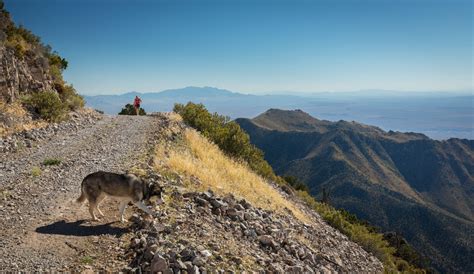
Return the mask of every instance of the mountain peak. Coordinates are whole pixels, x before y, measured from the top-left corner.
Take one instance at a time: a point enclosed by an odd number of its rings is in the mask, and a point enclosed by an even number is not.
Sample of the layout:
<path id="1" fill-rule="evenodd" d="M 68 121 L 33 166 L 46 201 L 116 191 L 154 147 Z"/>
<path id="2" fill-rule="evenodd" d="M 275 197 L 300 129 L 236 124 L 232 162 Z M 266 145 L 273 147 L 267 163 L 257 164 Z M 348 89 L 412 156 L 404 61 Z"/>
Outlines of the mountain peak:
<path id="1" fill-rule="evenodd" d="M 274 108 L 270 108 L 261 115 L 276 115 L 280 114 L 291 115 L 301 115 L 305 116 L 310 117 L 317 120 L 317 119 L 311 116 L 307 113 L 300 109 L 291 110 L 287 110 Z"/>
<path id="2" fill-rule="evenodd" d="M 271 130 L 286 131 L 318 131 L 322 132 L 326 131 L 326 125 L 329 123 L 326 121 L 322 121 L 315 118 L 300 109 L 292 110 L 285 110 L 272 108 L 252 119 L 252 122 L 260 126 Z"/>

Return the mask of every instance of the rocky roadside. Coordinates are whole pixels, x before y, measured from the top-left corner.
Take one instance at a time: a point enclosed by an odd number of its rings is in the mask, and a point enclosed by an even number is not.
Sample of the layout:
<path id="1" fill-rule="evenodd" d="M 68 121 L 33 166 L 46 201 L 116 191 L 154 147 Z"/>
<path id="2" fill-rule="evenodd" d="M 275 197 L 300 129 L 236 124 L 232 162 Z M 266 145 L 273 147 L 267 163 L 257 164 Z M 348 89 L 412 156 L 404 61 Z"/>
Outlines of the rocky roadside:
<path id="1" fill-rule="evenodd" d="M 15 153 L 25 148 L 31 148 L 42 141 L 47 140 L 57 134 L 62 134 L 67 135 L 94 124 L 104 116 L 92 110 L 80 110 L 80 111 L 68 113 L 69 118 L 66 122 L 49 124 L 47 127 L 37 128 L 31 130 L 18 132 L 0 139 L 0 153 L 3 153 L 5 157 L 10 153 Z"/>
<path id="2" fill-rule="evenodd" d="M 267 211 L 254 207 L 243 199 L 239 200 L 231 195 L 224 197 L 217 197 L 211 191 L 202 193 L 190 192 L 182 192 L 180 188 L 175 188 L 171 194 L 172 198 L 171 206 L 161 210 L 161 217 L 155 220 L 133 216 L 135 236 L 131 240 L 126 258 L 131 261 L 128 269 L 135 271 L 173 273 L 197 273 L 251 270 L 256 271 L 268 271 L 277 273 L 354 272 L 372 273 L 384 271 L 379 261 L 339 234 L 321 227 L 317 228 L 313 226 L 300 223 L 290 216 L 279 216 Z"/>

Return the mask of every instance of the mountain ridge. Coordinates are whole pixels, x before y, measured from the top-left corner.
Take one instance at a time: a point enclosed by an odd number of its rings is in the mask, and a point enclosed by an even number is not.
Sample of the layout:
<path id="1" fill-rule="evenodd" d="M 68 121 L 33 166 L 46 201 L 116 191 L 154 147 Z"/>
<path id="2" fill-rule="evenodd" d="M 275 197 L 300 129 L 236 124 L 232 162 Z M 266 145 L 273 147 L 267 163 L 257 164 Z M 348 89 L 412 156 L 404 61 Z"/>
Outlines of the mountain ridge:
<path id="1" fill-rule="evenodd" d="M 419 132 L 436 139 L 446 139 L 450 137 L 456 137 L 473 139 L 474 135 L 470 129 L 472 118 L 471 103 L 474 97 L 456 97 L 445 95 L 396 96 L 346 96 L 342 94 L 285 95 L 279 94 L 261 95 L 245 94 L 224 89 L 195 87 L 187 87 L 184 92 L 180 89 L 174 89 L 159 93 L 128 93 L 120 95 L 111 95 L 89 96 L 85 97 L 88 106 L 103 111 L 108 114 L 117 114 L 125 105 L 133 102 L 133 98 L 136 94 L 143 99 L 142 106 L 148 112 L 171 111 L 175 103 L 185 104 L 189 102 L 202 103 L 212 112 L 216 112 L 228 116 L 233 119 L 241 117 L 246 118 L 254 117 L 264 112 L 270 108 L 285 109 L 303 109 L 311 115 L 328 121 L 353 120 L 366 124 L 375 125 L 387 131 L 391 130 L 407 132 Z"/>
<path id="2" fill-rule="evenodd" d="M 425 236 L 431 240 L 415 245 L 418 249 L 426 249 L 424 254 L 436 258 L 435 267 L 444 270 L 459 270 L 456 265 L 464 265 L 464 272 L 473 266 L 461 258 L 453 258 L 443 249 L 443 245 L 466 252 L 474 252 L 466 243 L 473 243 L 467 232 L 474 228 L 472 195 L 474 192 L 474 183 L 472 171 L 474 171 L 473 140 L 452 138 L 444 141 L 433 140 L 421 134 L 384 131 L 376 127 L 345 121 L 331 122 L 325 126 L 328 131 L 305 127 L 309 123 L 320 123 L 318 119 L 311 120 L 304 114 L 285 111 L 271 111 L 258 116 L 253 119 L 237 119 L 236 121 L 250 135 L 252 143 L 265 152 L 265 157 L 279 175 L 294 175 L 305 182 L 313 195 L 318 196 L 323 188 L 331 189 L 332 200 L 335 206 L 343 208 L 372 223 L 385 229 L 400 229 L 410 242 L 416 241 Z M 434 222 L 439 234 L 453 241 L 441 244 L 424 225 Z M 293 121 L 285 124 L 286 118 L 281 116 L 306 118 L 303 122 Z M 400 212 L 406 213 L 403 218 L 411 220 L 412 225 L 400 219 Z M 425 212 L 426 216 L 415 218 L 419 212 Z M 458 247 L 452 242 L 465 242 Z M 296 127 L 299 131 L 284 131 Z"/>

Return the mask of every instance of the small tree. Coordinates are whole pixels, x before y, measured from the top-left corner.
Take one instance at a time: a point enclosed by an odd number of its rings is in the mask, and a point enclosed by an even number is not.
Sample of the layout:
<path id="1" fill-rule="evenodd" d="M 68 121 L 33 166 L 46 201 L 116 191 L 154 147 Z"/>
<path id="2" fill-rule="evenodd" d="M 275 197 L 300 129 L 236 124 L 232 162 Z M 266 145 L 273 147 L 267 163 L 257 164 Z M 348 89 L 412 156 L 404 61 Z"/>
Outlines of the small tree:
<path id="1" fill-rule="evenodd" d="M 126 104 L 124 108 L 117 114 L 122 115 L 136 115 L 136 112 L 134 106 L 131 104 Z M 140 107 L 139 111 L 139 115 L 146 115 L 146 113 L 144 109 Z"/>
<path id="2" fill-rule="evenodd" d="M 282 177 L 286 182 L 296 190 L 299 190 L 309 192 L 309 190 L 306 184 L 299 180 L 295 176 L 291 176 L 287 175 Z"/>
<path id="3" fill-rule="evenodd" d="M 322 187 L 322 197 L 321 202 L 326 204 L 330 204 L 330 192 L 326 187 Z"/>

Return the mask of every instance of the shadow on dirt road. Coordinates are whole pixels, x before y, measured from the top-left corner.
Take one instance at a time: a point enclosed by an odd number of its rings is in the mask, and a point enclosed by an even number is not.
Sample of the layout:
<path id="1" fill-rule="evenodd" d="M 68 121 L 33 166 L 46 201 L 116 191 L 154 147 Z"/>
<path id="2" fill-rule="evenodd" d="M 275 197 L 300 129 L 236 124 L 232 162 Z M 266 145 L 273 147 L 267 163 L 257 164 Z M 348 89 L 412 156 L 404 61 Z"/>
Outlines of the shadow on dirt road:
<path id="1" fill-rule="evenodd" d="M 47 234 L 51 234 L 73 236 L 96 236 L 103 235 L 107 234 L 112 235 L 119 237 L 129 230 L 126 228 L 118 227 L 114 226 L 115 222 L 111 222 L 104 224 L 92 225 L 84 220 L 81 220 L 73 222 L 66 222 L 65 220 L 61 220 L 47 225 L 36 228 L 36 233 Z"/>

